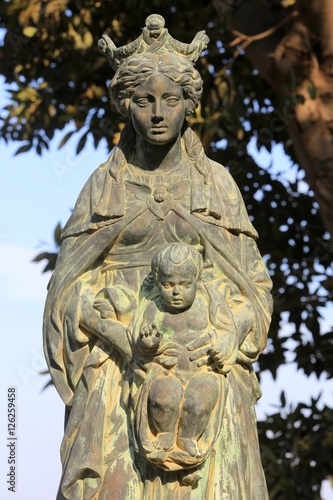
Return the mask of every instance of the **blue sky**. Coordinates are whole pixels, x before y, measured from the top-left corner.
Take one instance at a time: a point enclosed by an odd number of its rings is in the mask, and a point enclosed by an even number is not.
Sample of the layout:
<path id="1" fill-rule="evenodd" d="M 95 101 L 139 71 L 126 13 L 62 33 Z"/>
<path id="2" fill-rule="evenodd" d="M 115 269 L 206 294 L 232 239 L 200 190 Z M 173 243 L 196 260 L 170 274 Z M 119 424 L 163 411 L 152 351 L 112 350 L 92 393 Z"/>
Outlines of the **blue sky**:
<path id="1" fill-rule="evenodd" d="M 0 269 L 0 303 L 4 342 L 2 355 L 0 385 L 1 389 L 0 408 L 0 499 L 45 500 L 55 498 L 61 471 L 60 466 L 59 451 L 63 429 L 63 406 L 54 388 L 41 391 L 47 377 L 42 377 L 37 373 L 46 368 L 42 350 L 41 324 L 47 284 L 50 274 L 41 274 L 43 264 L 32 264 L 32 259 L 39 252 L 46 249 L 52 250 L 53 230 L 58 222 L 65 223 L 84 183 L 95 168 L 106 159 L 108 153 L 102 144 L 96 152 L 90 145 L 76 158 L 75 151 L 75 139 L 59 151 L 56 147 L 65 132 L 61 132 L 54 140 L 50 151 L 39 157 L 31 151 L 14 158 L 13 154 L 19 146 L 0 144 L 1 167 L 0 172 L 0 246 L 1 250 Z M 316 396 L 322 390 L 324 400 L 332 402 L 332 382 L 313 378 L 307 379 L 290 368 L 280 368 L 277 383 L 268 375 L 264 377 L 262 385 L 264 395 L 258 407 L 259 417 L 276 411 L 273 405 L 278 403 L 278 396 L 282 387 L 286 390 L 287 402 L 310 401 L 310 396 Z M 8 471 L 6 441 L 6 401 L 7 387 L 15 386 L 17 390 L 17 437 L 17 491 L 15 495 L 7 491 L 6 475 Z M 288 165 L 280 150 L 276 149 L 274 155 L 275 165 Z M 333 500 L 332 490 L 326 488 L 322 499 Z M 263 154 L 260 160 L 269 165 L 271 156 Z M 332 308 L 327 310 L 327 316 L 333 317 Z"/>

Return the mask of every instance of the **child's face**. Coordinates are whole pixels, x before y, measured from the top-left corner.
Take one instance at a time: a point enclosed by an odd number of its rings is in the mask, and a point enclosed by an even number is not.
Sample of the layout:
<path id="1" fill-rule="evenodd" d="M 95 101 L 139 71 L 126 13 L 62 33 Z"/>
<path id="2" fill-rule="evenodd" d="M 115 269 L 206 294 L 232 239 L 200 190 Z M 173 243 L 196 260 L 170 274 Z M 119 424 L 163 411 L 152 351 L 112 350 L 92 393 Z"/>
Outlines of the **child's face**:
<path id="1" fill-rule="evenodd" d="M 158 288 L 160 297 L 167 309 L 177 312 L 184 310 L 191 306 L 195 298 L 197 289 L 197 274 L 195 269 L 191 270 L 185 269 L 180 266 L 169 268 L 167 273 L 160 269 L 159 275 Z"/>

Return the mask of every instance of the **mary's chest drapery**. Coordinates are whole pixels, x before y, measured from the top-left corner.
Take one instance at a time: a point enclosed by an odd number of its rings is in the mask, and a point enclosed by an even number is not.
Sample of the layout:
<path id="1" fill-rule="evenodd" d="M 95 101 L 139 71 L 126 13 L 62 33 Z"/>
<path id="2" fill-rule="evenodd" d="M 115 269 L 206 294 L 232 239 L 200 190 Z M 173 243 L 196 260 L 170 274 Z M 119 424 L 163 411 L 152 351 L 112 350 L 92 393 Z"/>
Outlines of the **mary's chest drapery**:
<path id="1" fill-rule="evenodd" d="M 242 232 L 256 238 L 257 234 L 248 218 L 243 200 L 233 180 L 224 167 L 208 160 L 205 166 L 199 171 L 192 162 L 187 159 L 183 161 L 172 171 L 163 175 L 146 172 L 119 159 L 119 152 L 116 148 L 111 154 L 109 160 L 103 164 L 94 172 L 81 193 L 73 213 L 65 227 L 63 234 L 64 238 L 115 223 L 133 209 L 133 205 L 128 201 L 133 200 L 136 205 L 145 208 L 142 202 L 146 200 L 147 206 L 160 220 L 179 203 L 190 212 L 204 220 L 218 226 L 237 232 Z"/>

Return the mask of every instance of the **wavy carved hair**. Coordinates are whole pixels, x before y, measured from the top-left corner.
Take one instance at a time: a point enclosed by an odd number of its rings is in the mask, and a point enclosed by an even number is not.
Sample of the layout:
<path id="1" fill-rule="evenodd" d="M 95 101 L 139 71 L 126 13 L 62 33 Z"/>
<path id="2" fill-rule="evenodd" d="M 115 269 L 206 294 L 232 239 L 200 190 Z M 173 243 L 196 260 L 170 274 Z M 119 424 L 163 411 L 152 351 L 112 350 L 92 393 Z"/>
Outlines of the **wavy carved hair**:
<path id="1" fill-rule="evenodd" d="M 128 114 L 125 104 L 126 100 L 130 99 L 138 86 L 146 82 L 147 79 L 154 74 L 160 73 L 167 77 L 174 83 L 181 85 L 186 103 L 186 114 L 188 115 L 194 112 L 198 105 L 202 94 L 202 80 L 199 73 L 193 66 L 189 60 L 184 57 L 173 54 L 166 54 L 147 53 L 134 56 L 127 59 L 121 64 L 110 83 L 109 90 L 110 95 L 118 110 L 122 114 L 126 116 Z"/>
<path id="2" fill-rule="evenodd" d="M 167 273 L 171 273 L 173 269 L 181 268 L 189 274 L 193 268 L 198 279 L 201 274 L 203 266 L 203 260 L 201 255 L 195 247 L 184 243 L 171 243 L 160 248 L 154 255 L 152 259 L 151 268 L 155 282 L 158 282 L 159 278 L 161 272 Z"/>

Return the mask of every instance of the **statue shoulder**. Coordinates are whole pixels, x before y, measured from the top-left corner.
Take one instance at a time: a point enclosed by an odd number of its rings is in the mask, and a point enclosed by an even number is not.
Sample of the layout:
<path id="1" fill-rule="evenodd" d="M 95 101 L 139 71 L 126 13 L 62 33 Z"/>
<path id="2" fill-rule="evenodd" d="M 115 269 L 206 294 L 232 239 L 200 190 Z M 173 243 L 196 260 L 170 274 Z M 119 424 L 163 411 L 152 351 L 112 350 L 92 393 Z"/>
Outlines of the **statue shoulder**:
<path id="1" fill-rule="evenodd" d="M 75 204 L 73 212 L 66 224 L 63 231 L 63 238 L 73 235 L 81 233 L 90 229 L 94 229 L 95 226 L 93 218 L 95 209 L 100 202 L 101 194 L 106 183 L 112 183 L 113 179 L 110 173 L 111 158 L 113 155 L 113 151 L 107 161 L 103 163 L 96 169 L 93 172 L 83 187 Z"/>
<path id="2" fill-rule="evenodd" d="M 258 238 L 258 234 L 249 219 L 243 198 L 236 182 L 227 169 L 222 165 L 210 159 L 209 160 L 214 181 L 215 191 L 219 199 L 220 204 L 224 207 L 223 221 L 222 225 L 227 228 L 244 233 L 254 238 Z"/>
<path id="3" fill-rule="evenodd" d="M 226 167 L 221 164 L 210 159 L 209 160 L 214 178 L 215 182 L 219 182 L 223 183 L 223 185 L 233 190 L 239 191 L 238 187 L 234 179 Z"/>

